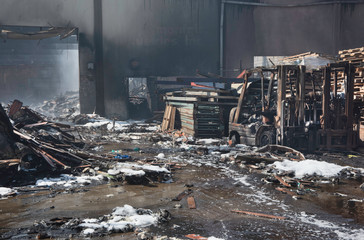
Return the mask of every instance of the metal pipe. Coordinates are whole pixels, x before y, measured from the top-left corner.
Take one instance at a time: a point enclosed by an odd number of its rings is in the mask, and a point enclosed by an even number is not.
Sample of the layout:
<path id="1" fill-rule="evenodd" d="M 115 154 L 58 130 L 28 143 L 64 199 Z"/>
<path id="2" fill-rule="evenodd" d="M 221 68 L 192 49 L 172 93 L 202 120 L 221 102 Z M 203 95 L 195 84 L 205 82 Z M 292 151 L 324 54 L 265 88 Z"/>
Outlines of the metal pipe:
<path id="1" fill-rule="evenodd" d="M 224 21 L 225 3 L 226 2 L 225 0 L 221 0 L 221 4 L 220 11 L 221 9 L 220 16 L 220 76 L 224 77 Z"/>

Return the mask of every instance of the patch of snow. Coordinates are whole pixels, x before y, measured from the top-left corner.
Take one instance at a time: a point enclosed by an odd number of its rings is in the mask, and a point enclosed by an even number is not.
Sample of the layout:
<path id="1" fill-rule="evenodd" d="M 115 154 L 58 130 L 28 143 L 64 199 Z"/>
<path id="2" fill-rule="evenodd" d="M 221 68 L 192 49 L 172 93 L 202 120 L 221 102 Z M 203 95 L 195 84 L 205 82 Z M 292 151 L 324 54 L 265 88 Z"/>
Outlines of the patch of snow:
<path id="1" fill-rule="evenodd" d="M 46 178 L 40 179 L 36 181 L 36 186 L 60 186 L 62 185 L 67 188 L 80 185 L 85 185 L 90 184 L 93 182 L 98 182 L 102 181 L 104 177 L 102 175 L 90 176 L 74 176 L 67 174 L 60 174 L 62 175 L 58 178 Z"/>
<path id="2" fill-rule="evenodd" d="M 315 219 L 316 215 L 309 215 L 304 212 L 301 212 L 297 217 L 300 221 L 305 222 L 303 223 L 314 225 L 320 228 L 332 230 L 336 235 L 337 233 L 338 239 L 356 240 L 359 240 L 364 239 L 364 229 L 352 229 L 343 227 L 331 222 L 325 220 Z"/>
<path id="3" fill-rule="evenodd" d="M 205 145 L 216 145 L 220 143 L 221 139 L 213 139 L 210 138 L 206 139 L 199 139 L 197 142 L 196 140 L 196 144 Z"/>
<path id="4" fill-rule="evenodd" d="M 95 231 L 95 229 L 90 228 L 86 228 L 88 229 L 83 230 L 82 234 L 87 235 L 93 234 Z"/>
<path id="5" fill-rule="evenodd" d="M 148 131 L 158 131 L 160 129 L 159 126 L 151 126 L 144 128 Z"/>
<path id="6" fill-rule="evenodd" d="M 138 211 L 130 205 L 125 205 L 122 207 L 118 207 L 114 208 L 112 213 L 101 219 L 108 219 L 103 221 L 95 219 L 86 219 L 78 226 L 85 228 L 84 233 L 88 229 L 96 230 L 97 229 L 106 229 L 109 231 L 125 231 L 129 229 L 136 227 L 146 227 L 152 225 L 157 224 L 158 220 L 157 214 L 153 214 L 150 210 Z"/>
<path id="7" fill-rule="evenodd" d="M 164 159 L 165 158 L 165 154 L 163 153 L 159 153 L 156 157 L 160 159 Z"/>
<path id="8" fill-rule="evenodd" d="M 5 197 L 15 193 L 17 192 L 13 190 L 14 189 L 4 187 L 0 187 L 0 197 Z"/>
<path id="9" fill-rule="evenodd" d="M 243 176 L 238 178 L 236 178 L 234 179 L 238 181 L 236 182 L 239 182 L 246 186 L 250 186 L 252 185 L 248 182 L 247 181 L 248 175 Z"/>
<path id="10" fill-rule="evenodd" d="M 120 169 L 121 172 L 124 169 L 142 170 L 148 171 L 161 172 L 170 173 L 170 171 L 165 168 L 159 167 L 160 166 L 155 166 L 147 164 L 141 165 L 137 164 L 125 163 L 117 163 L 117 165 L 113 168 L 116 169 Z"/>
<path id="11" fill-rule="evenodd" d="M 124 168 L 126 169 L 120 169 L 119 171 L 126 176 L 138 176 L 140 177 L 145 175 L 145 172 L 142 170 L 136 170 L 130 169 Z"/>
<path id="12" fill-rule="evenodd" d="M 325 177 L 332 177 L 338 175 L 340 171 L 348 167 L 345 167 L 323 161 L 311 160 L 305 160 L 297 162 L 298 161 L 295 161 L 285 160 L 281 162 L 279 161 L 274 162 L 275 168 L 280 170 L 287 171 L 294 171 L 295 173 L 295 177 L 297 178 L 301 178 L 305 176 L 306 175 L 314 175 L 314 174 Z"/>

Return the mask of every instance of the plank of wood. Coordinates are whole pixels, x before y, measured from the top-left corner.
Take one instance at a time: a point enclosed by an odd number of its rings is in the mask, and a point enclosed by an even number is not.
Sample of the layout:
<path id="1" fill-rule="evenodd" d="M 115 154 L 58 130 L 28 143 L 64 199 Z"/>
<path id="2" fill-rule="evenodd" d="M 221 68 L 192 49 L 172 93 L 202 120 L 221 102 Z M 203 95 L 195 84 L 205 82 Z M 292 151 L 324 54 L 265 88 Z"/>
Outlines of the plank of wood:
<path id="1" fill-rule="evenodd" d="M 196 209 L 196 205 L 195 200 L 193 196 L 189 196 L 187 199 L 187 202 L 190 209 Z"/>
<path id="2" fill-rule="evenodd" d="M 190 239 L 206 240 L 208 240 L 208 238 L 204 237 L 194 234 L 189 234 L 184 236 Z"/>
<path id="3" fill-rule="evenodd" d="M 277 216 L 266 214 L 252 212 L 237 210 L 232 210 L 231 212 L 243 214 L 255 216 L 260 217 L 268 218 L 273 219 L 277 219 L 282 220 L 286 219 L 286 217 L 278 216 Z"/>
<path id="4" fill-rule="evenodd" d="M 287 187 L 291 187 L 291 185 L 287 183 L 280 177 L 276 175 L 273 176 L 283 185 Z"/>
<path id="5" fill-rule="evenodd" d="M 168 129 L 170 130 L 174 130 L 175 124 L 176 108 L 177 107 L 172 107 L 171 112 L 170 120 Z"/>
<path id="6" fill-rule="evenodd" d="M 168 105 L 167 105 L 165 109 L 165 113 L 164 115 L 162 124 L 161 129 L 162 131 L 166 131 L 167 130 L 169 125 L 170 119 L 171 110 L 172 106 Z"/>

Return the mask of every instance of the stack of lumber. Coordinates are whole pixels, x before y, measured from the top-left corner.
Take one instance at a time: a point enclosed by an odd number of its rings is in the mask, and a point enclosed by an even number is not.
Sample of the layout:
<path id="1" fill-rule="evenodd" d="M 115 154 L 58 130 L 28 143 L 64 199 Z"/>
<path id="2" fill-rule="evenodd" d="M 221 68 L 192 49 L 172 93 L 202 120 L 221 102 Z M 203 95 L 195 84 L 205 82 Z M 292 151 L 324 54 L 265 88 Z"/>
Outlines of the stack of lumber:
<path id="1" fill-rule="evenodd" d="M 219 89 L 196 89 L 193 88 L 189 89 L 184 89 L 181 91 L 177 91 L 168 93 L 163 97 L 167 105 L 162 126 L 162 130 L 169 130 L 168 124 L 175 126 L 176 113 L 178 113 L 178 124 L 176 124 L 181 126 L 181 131 L 189 135 L 196 137 L 221 137 L 224 129 L 223 113 L 225 108 L 230 108 L 237 105 L 238 97 L 231 94 L 231 91 Z M 173 115 L 173 110 L 169 109 L 174 106 L 177 109 L 172 117 L 170 111 Z"/>
<path id="2" fill-rule="evenodd" d="M 362 48 L 356 48 L 352 49 L 342 50 L 338 52 L 339 56 L 342 61 L 347 61 L 351 63 L 356 64 L 364 62 L 364 47 L 360 47 Z"/>

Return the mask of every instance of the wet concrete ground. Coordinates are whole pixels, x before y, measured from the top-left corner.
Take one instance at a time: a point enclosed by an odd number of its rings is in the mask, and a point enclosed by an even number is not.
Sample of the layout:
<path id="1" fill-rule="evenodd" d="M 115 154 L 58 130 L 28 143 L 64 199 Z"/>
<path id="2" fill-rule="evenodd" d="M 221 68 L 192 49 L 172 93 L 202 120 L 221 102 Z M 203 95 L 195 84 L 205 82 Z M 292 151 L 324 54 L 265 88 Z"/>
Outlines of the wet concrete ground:
<path id="1" fill-rule="evenodd" d="M 75 217 L 88 218 L 97 217 L 110 213 L 114 207 L 121 206 L 128 204 L 138 208 L 146 208 L 154 211 L 160 208 L 168 209 L 173 217 L 170 222 L 151 227 L 149 231 L 157 235 L 163 235 L 183 238 L 184 235 L 192 233 L 207 237 L 213 236 L 225 239 L 363 239 L 364 235 L 364 203 L 359 201 L 364 199 L 364 194 L 358 187 L 361 182 L 351 181 L 345 181 L 338 185 L 324 184 L 314 189 L 316 193 L 304 195 L 302 200 L 295 200 L 291 197 L 274 190 L 279 185 L 271 184 L 266 184 L 261 181 L 263 175 L 258 173 L 251 173 L 247 170 L 217 162 L 211 157 L 206 156 L 201 160 L 197 155 L 189 158 L 190 164 L 174 172 L 174 183 L 159 183 L 152 186 L 130 185 L 123 185 L 115 182 L 96 186 L 87 186 L 75 192 L 60 192 L 54 193 L 46 191 L 30 194 L 23 194 L 7 199 L 0 200 L 0 233 L 13 229 L 31 226 L 37 220 L 47 220 L 57 217 Z M 117 147 L 130 150 L 129 154 L 136 157 L 149 156 L 155 156 L 157 150 L 175 156 L 180 154 L 166 149 L 150 148 L 143 153 L 132 152 L 133 144 L 104 146 L 106 152 Z M 197 209 L 189 209 L 185 198 L 179 202 L 171 201 L 176 195 L 186 189 L 185 184 L 192 185 L 193 195 L 196 201 Z M 269 214 L 287 217 L 287 220 L 274 220 L 232 213 L 231 210 L 242 210 Z M 133 233 L 127 234 L 113 234 L 102 239 L 137 239 Z M 182 204 L 182 209 L 174 209 L 175 204 Z M 146 146 L 140 145 L 141 150 Z M 357 201 L 348 201 L 352 199 Z"/>

